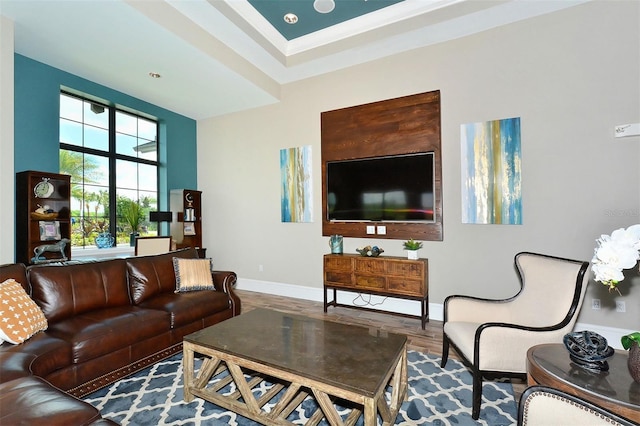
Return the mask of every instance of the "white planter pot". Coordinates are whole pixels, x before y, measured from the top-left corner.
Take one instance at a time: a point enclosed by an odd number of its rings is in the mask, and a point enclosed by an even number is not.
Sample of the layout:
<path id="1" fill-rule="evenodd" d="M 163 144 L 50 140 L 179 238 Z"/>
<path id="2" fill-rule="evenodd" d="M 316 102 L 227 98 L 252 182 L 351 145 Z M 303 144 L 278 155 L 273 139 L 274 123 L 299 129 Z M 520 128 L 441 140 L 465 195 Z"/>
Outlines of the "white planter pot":
<path id="1" fill-rule="evenodd" d="M 411 260 L 416 260 L 419 258 L 418 255 L 418 250 L 407 250 L 407 258 Z"/>

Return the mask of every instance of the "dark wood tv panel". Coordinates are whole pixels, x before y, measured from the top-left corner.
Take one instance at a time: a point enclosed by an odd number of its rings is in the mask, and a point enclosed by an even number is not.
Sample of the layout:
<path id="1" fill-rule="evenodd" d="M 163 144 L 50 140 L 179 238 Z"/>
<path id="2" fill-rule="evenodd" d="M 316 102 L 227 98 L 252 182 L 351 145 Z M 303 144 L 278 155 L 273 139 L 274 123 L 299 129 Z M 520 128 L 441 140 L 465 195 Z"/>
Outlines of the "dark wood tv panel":
<path id="1" fill-rule="evenodd" d="M 378 257 L 368 257 L 351 254 L 325 254 L 324 259 L 323 273 L 324 277 L 324 313 L 329 306 L 339 306 L 420 318 L 423 330 L 428 319 L 428 259 L 409 260 L 405 258 L 388 256 Z M 377 295 L 419 301 L 421 305 L 421 316 L 390 312 L 369 307 L 342 304 L 337 302 L 337 290 Z M 328 292 L 333 293 L 333 299 L 328 301 Z"/>
<path id="2" fill-rule="evenodd" d="M 440 104 L 440 92 L 436 91 L 422 93 L 329 111 L 321 112 L 322 231 L 323 236 L 337 234 L 346 237 L 388 239 L 413 239 L 421 241 L 443 241 L 443 225 Z M 418 221 L 382 221 L 373 223 L 366 221 L 342 221 L 329 219 L 328 204 L 327 163 L 335 161 L 366 159 L 421 153 L 434 153 L 434 222 Z M 375 225 L 385 226 L 386 230 L 384 234 L 372 234 L 367 232 L 367 225 Z M 384 176 L 371 176 L 372 179 L 384 179 Z"/>

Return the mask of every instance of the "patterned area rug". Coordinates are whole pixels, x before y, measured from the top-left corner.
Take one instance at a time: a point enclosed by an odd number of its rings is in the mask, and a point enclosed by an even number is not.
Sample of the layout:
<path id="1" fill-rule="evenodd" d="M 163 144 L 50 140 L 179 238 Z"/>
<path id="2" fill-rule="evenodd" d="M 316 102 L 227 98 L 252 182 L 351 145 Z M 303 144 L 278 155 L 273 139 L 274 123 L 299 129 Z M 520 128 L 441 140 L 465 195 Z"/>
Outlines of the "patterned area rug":
<path id="1" fill-rule="evenodd" d="M 514 425 L 517 412 L 517 407 L 511 383 L 485 382 L 480 419 L 476 422 L 471 418 L 472 378 L 468 370 L 456 360 L 449 359 L 446 369 L 439 368 L 440 358 L 413 351 L 408 351 L 408 368 L 409 378 L 408 400 L 404 402 L 396 420 L 397 425 L 453 425 L 457 426 L 472 425 Z M 103 416 L 126 426 L 159 425 L 229 425 L 252 426 L 258 423 L 198 398 L 188 404 L 183 401 L 182 382 L 182 355 L 179 354 L 85 397 L 84 400 L 98 408 Z M 313 398 L 308 398 L 288 419 L 296 424 L 304 424 L 317 407 Z M 270 385 L 264 382 L 261 388 L 254 392 L 265 392 Z M 201 360 L 196 358 L 196 371 L 200 366 Z M 357 424 L 363 425 L 362 415 Z M 324 420 L 320 425 L 328 425 Z M 268 410 L 269 404 L 264 408 Z"/>

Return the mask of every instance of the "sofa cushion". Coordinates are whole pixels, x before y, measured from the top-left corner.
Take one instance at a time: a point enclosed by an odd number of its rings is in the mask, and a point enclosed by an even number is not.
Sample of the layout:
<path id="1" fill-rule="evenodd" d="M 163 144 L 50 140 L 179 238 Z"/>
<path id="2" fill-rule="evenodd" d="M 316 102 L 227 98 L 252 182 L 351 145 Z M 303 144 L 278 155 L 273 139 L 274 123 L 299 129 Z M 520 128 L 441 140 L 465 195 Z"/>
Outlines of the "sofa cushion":
<path id="1" fill-rule="evenodd" d="M 29 296 L 25 291 L 22 285 L 13 279 L 8 279 L 0 284 L 0 342 L 5 341 L 14 344 L 22 343 L 28 339 L 34 334 L 47 328 L 47 320 L 38 306 Z"/>
<path id="2" fill-rule="evenodd" d="M 71 345 L 63 340 L 53 337 L 44 332 L 34 335 L 27 343 L 20 345 L 1 345 L 0 350 L 0 382 L 4 382 L 19 377 L 27 376 L 31 374 L 44 377 L 55 371 L 62 369 L 68 366 L 72 363 L 71 356 Z"/>
<path id="3" fill-rule="evenodd" d="M 164 293 L 142 303 L 140 307 L 151 309 L 156 309 L 166 311 L 171 317 L 171 329 L 178 328 L 182 326 L 215 314 L 222 311 L 229 309 L 229 298 L 225 293 L 216 291 L 204 290 L 184 293 Z"/>
<path id="4" fill-rule="evenodd" d="M 132 306 L 123 306 L 87 312 L 50 325 L 48 333 L 71 343 L 71 354 L 73 363 L 82 363 L 99 357 L 107 353 L 114 352 L 122 348 L 128 347 L 147 339 L 166 333 L 170 326 L 168 313 L 158 310 L 144 309 Z"/>
<path id="5" fill-rule="evenodd" d="M 131 298 L 134 304 L 138 304 L 159 294 L 168 292 L 173 293 L 175 290 L 175 275 L 173 263 L 173 257 L 184 258 L 198 258 L 195 248 L 188 248 L 164 254 L 149 256 L 127 258 L 126 261 Z"/>
<path id="6" fill-rule="evenodd" d="M 87 312 L 114 307 L 131 305 L 127 286 L 125 260 L 120 258 L 112 260 L 66 265 L 32 266 L 27 269 L 28 276 L 32 287 L 32 297 L 42 309 L 50 324 Z"/>
<path id="7" fill-rule="evenodd" d="M 31 287 L 28 281 L 27 276 L 26 268 L 24 264 L 17 263 L 19 264 L 10 264 L 0 265 L 0 282 L 4 281 L 8 279 L 12 278 L 21 284 L 27 293 L 27 294 L 31 295 Z"/>
<path id="8" fill-rule="evenodd" d="M 213 265 L 211 259 L 183 259 L 174 257 L 173 262 L 176 279 L 175 293 L 199 290 L 215 290 L 212 275 Z"/>
<path id="9" fill-rule="evenodd" d="M 43 425 L 47 424 L 70 425 L 87 425 L 99 420 L 101 416 L 98 410 L 89 404 L 79 400 L 52 386 L 40 377 L 31 376 L 13 380 L 0 384 L 0 425 Z"/>

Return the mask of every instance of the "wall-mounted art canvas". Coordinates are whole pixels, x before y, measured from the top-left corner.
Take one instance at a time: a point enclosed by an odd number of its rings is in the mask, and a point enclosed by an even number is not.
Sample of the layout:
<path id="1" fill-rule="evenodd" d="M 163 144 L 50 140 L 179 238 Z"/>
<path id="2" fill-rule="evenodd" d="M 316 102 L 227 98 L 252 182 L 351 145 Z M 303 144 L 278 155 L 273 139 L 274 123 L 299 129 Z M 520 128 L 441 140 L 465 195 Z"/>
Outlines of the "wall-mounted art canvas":
<path id="1" fill-rule="evenodd" d="M 465 124 L 461 126 L 462 222 L 474 224 L 522 224 L 521 165 L 521 150 L 520 117 L 477 123 Z"/>
<path id="2" fill-rule="evenodd" d="M 311 145 L 285 149 L 280 149 L 281 193 L 281 222 L 312 222 L 312 182 Z"/>

